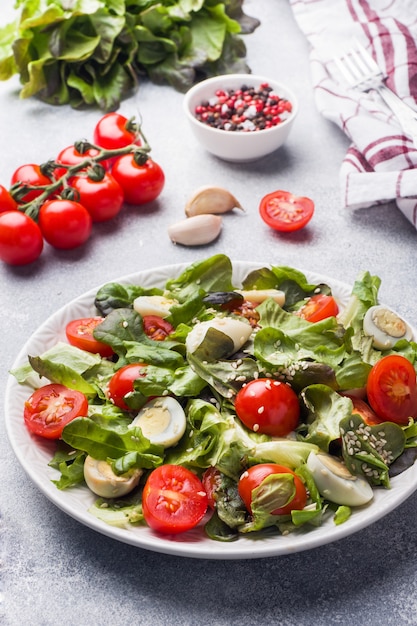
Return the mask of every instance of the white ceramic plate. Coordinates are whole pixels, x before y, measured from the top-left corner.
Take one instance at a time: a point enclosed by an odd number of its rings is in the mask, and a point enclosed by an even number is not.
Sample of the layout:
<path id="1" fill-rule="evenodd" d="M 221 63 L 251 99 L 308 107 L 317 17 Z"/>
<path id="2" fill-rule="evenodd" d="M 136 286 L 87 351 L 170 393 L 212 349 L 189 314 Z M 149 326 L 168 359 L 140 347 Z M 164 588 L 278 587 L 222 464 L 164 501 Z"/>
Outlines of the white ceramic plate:
<path id="1" fill-rule="evenodd" d="M 54 454 L 55 443 L 33 438 L 25 427 L 23 419 L 23 406 L 33 389 L 17 383 L 14 377 L 10 376 L 7 384 L 5 414 L 7 433 L 14 452 L 25 471 L 46 497 L 67 514 L 89 527 L 116 540 L 142 548 L 162 553 L 189 557 L 213 559 L 245 559 L 284 555 L 317 547 L 350 535 L 373 523 L 395 508 L 414 492 L 417 487 L 417 463 L 391 481 L 392 488 L 388 490 L 377 489 L 372 503 L 355 511 L 347 522 L 337 527 L 330 518 L 319 528 L 301 529 L 286 536 L 277 536 L 258 539 L 245 536 L 232 543 L 217 542 L 207 538 L 201 526 L 179 536 L 160 536 L 144 526 L 125 528 L 112 527 L 97 519 L 87 511 L 96 498 L 85 486 L 59 491 L 51 481 L 59 474 L 47 465 Z M 95 288 L 66 305 L 46 320 L 32 336 L 19 353 L 13 367 L 23 364 L 27 359 L 27 355 L 39 355 L 60 340 L 65 340 L 65 326 L 72 319 L 90 316 L 96 313 L 94 305 Z M 163 286 L 168 278 L 177 277 L 188 264 L 158 268 L 119 278 L 114 282 L 138 284 L 145 286 Z M 351 291 L 350 286 L 326 277 L 306 272 L 307 279 L 314 283 L 324 282 L 330 285 L 341 307 L 346 303 Z M 250 270 L 261 267 L 260 263 L 234 262 L 234 283 L 236 287 Z"/>

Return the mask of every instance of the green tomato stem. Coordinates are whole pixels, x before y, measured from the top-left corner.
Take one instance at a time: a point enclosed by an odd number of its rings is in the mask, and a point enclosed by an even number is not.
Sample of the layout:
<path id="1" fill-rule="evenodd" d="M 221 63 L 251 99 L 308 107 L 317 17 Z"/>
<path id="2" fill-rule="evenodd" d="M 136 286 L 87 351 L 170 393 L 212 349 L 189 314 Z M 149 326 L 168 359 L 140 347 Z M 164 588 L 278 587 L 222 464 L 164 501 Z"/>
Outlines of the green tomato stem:
<path id="1" fill-rule="evenodd" d="M 109 159 L 113 159 L 128 154 L 140 154 L 146 161 L 151 150 L 151 148 L 142 131 L 138 129 L 136 139 L 141 138 L 141 145 L 133 143 L 118 149 L 104 149 L 94 144 L 88 142 L 89 149 L 93 149 L 99 151 L 96 156 L 87 158 L 74 165 L 70 166 L 53 161 L 48 161 L 48 167 L 53 169 L 60 168 L 65 168 L 66 172 L 59 178 L 55 180 L 49 185 L 39 186 L 29 185 L 24 183 L 14 185 L 10 191 L 12 196 L 18 197 L 19 191 L 25 190 L 25 193 L 34 190 L 43 190 L 41 194 L 35 199 L 27 203 L 19 205 L 18 209 L 36 221 L 38 220 L 40 210 L 43 203 L 54 194 L 60 195 L 59 193 L 62 188 L 66 190 L 71 188 L 69 181 L 71 177 L 86 169 Z"/>

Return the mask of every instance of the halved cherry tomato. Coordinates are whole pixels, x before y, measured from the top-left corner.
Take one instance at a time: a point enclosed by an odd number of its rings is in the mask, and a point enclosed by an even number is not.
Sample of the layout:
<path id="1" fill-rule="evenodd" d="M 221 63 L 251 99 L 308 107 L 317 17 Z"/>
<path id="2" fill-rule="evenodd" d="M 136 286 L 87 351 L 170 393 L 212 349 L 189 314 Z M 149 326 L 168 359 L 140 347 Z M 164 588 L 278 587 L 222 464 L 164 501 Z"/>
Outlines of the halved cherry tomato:
<path id="1" fill-rule="evenodd" d="M 258 488 L 267 477 L 273 474 L 292 474 L 295 488 L 295 493 L 291 501 L 280 507 L 272 511 L 272 515 L 288 515 L 293 510 L 301 510 L 305 507 L 307 499 L 307 494 L 305 486 L 299 477 L 290 469 L 284 466 L 272 463 L 265 463 L 252 466 L 242 474 L 238 484 L 238 491 L 248 511 L 252 514 L 252 494 L 253 490 Z"/>
<path id="2" fill-rule="evenodd" d="M 294 314 L 310 322 L 317 322 L 332 316 L 336 316 L 339 312 L 339 307 L 334 297 L 326 294 L 318 294 L 309 298 L 308 301 Z"/>
<path id="3" fill-rule="evenodd" d="M 373 425 L 380 424 L 383 420 L 379 418 L 372 408 L 363 400 L 355 396 L 348 394 L 341 394 L 350 398 L 353 404 L 353 412 L 359 415 L 367 425 L 371 426 Z"/>
<path id="4" fill-rule="evenodd" d="M 251 381 L 239 390 L 235 400 L 235 410 L 240 420 L 250 429 L 256 432 L 277 437 L 285 437 L 297 427 L 300 414 L 300 408 L 297 394 L 285 383 L 267 378 L 259 378 Z"/>
<path id="5" fill-rule="evenodd" d="M 65 425 L 77 417 L 87 416 L 88 412 L 88 402 L 86 397 L 80 392 L 76 390 L 70 389 L 63 385 L 59 384 L 51 383 L 36 390 L 25 403 L 24 410 L 24 417 L 25 423 L 29 431 L 37 435 L 50 439 L 57 439 L 61 437 L 62 431 Z"/>
<path id="6" fill-rule="evenodd" d="M 156 315 L 147 315 L 143 317 L 143 322 L 144 330 L 147 336 L 153 340 L 162 341 L 172 333 L 175 331 L 174 327 L 168 322 L 162 318 Z"/>
<path id="7" fill-rule="evenodd" d="M 124 399 L 127 394 L 134 392 L 134 381 L 147 375 L 145 369 L 148 366 L 144 363 L 135 363 L 133 364 L 128 364 L 117 370 L 110 380 L 108 386 L 108 395 L 110 400 L 118 407 L 125 410 L 129 410 L 129 408 L 125 402 Z"/>
<path id="8" fill-rule="evenodd" d="M 144 487 L 142 498 L 143 513 L 146 522 L 155 531 L 168 534 L 176 534 L 184 532 L 196 526 L 202 519 L 207 509 L 208 503 L 208 498 L 201 481 L 195 474 L 185 467 L 167 464 L 160 466 L 151 472 Z"/>
<path id="9" fill-rule="evenodd" d="M 103 357 L 111 357 L 114 353 L 113 349 L 108 345 L 95 339 L 93 334 L 96 327 L 103 322 L 104 318 L 100 317 L 92 317 L 90 318 L 83 318 L 70 321 L 66 327 L 66 335 L 69 343 L 81 349 L 95 354 L 99 354 Z"/>
<path id="10" fill-rule="evenodd" d="M 410 361 L 401 355 L 392 354 L 381 358 L 372 368 L 369 374 L 367 382 L 367 397 L 369 403 L 378 416 L 384 420 L 391 421 L 401 425 L 406 425 L 410 417 L 417 418 L 417 394 L 416 371 Z"/>
<path id="11" fill-rule="evenodd" d="M 205 491 L 206 491 L 208 499 L 208 506 L 213 509 L 216 507 L 216 497 L 215 495 L 220 486 L 221 480 L 221 473 L 217 468 L 213 467 L 209 467 L 204 473 L 202 477 L 202 483 Z"/>
<path id="12" fill-rule="evenodd" d="M 269 194 L 262 198 L 259 208 L 260 214 L 263 220 L 272 228 L 276 230 L 285 232 L 298 230 L 304 227 L 312 218 L 314 211 L 314 204 L 312 200 L 306 197 L 300 197 L 286 191 L 278 190 Z"/>

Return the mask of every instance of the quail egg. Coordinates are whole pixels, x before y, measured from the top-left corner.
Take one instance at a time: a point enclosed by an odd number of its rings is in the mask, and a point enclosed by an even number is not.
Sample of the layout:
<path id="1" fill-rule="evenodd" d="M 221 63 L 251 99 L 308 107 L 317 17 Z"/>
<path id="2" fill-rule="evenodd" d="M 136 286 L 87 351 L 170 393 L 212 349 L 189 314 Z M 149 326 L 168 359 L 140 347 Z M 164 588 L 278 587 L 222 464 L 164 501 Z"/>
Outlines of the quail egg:
<path id="1" fill-rule="evenodd" d="M 412 331 L 408 324 L 403 320 L 394 312 L 385 306 L 380 305 L 376 305 L 369 308 L 364 317 L 363 324 L 363 329 L 365 334 L 373 337 L 373 346 L 378 349 L 383 350 L 391 349 L 400 339 L 404 339 L 411 340 L 413 335 Z"/>
<path id="2" fill-rule="evenodd" d="M 320 452 L 319 453 L 311 452 L 307 460 L 307 467 L 312 475 L 318 490 L 321 495 L 328 500 L 337 504 L 349 506 L 360 506 L 365 504 L 372 500 L 373 496 L 373 490 L 369 483 L 362 477 L 352 475 L 343 463 L 334 457 L 328 454 Z"/>
<path id="3" fill-rule="evenodd" d="M 85 460 L 84 467 L 84 475 L 85 481 L 90 490 L 97 495 L 106 498 L 117 498 L 125 495 L 134 489 L 137 485 L 143 472 L 141 469 L 135 469 L 120 475 L 114 473 L 110 464 L 104 460 L 98 460 L 88 455 Z"/>
<path id="4" fill-rule="evenodd" d="M 184 433 L 186 428 L 186 417 L 183 409 L 180 403 L 173 397 L 168 396 L 156 398 L 148 402 L 139 412 L 131 424 L 131 427 L 140 427 L 142 433 L 151 443 L 162 446 L 165 448 L 173 446 L 180 440 Z"/>

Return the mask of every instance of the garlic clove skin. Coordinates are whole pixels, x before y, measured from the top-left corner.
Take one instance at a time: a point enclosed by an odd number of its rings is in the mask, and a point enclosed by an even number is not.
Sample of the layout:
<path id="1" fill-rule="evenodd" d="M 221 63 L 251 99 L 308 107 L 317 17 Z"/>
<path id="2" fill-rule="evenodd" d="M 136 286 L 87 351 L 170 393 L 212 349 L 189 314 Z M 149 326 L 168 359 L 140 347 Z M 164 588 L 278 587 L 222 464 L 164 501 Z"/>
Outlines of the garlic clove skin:
<path id="1" fill-rule="evenodd" d="M 236 208 L 243 210 L 242 206 L 234 196 L 227 190 L 221 187 L 209 186 L 203 186 L 196 190 L 187 203 L 185 207 L 185 212 L 188 217 L 204 214 L 222 214 L 230 211 Z"/>
<path id="2" fill-rule="evenodd" d="M 220 234 L 222 227 L 222 217 L 218 215 L 208 214 L 202 214 L 187 218 L 168 227 L 168 234 L 173 243 L 188 246 L 195 246 L 207 244 L 215 240 Z"/>

